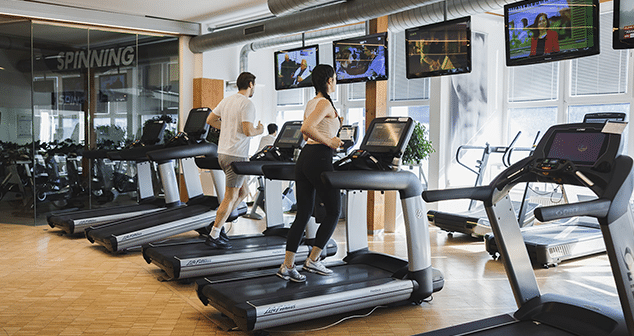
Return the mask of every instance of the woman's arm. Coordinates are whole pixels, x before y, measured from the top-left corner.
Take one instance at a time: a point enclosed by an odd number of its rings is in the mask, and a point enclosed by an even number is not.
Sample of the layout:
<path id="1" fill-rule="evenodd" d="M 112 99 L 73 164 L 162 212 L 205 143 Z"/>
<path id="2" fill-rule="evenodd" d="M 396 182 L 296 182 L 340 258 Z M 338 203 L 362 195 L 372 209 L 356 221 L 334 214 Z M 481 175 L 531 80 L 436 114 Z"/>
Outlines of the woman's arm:
<path id="1" fill-rule="evenodd" d="M 337 137 L 328 138 L 317 130 L 317 126 L 325 117 L 336 117 L 332 110 L 329 108 L 330 102 L 326 100 L 321 100 L 317 105 L 315 109 L 303 122 L 301 129 L 302 133 L 307 137 L 332 148 L 335 149 L 343 145 L 343 142 Z"/>

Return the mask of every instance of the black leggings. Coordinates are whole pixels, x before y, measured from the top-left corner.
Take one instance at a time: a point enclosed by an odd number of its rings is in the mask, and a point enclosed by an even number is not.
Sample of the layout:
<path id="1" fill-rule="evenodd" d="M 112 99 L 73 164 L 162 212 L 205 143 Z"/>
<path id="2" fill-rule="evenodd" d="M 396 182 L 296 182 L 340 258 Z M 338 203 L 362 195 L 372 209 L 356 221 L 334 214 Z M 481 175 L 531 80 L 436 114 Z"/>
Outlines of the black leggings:
<path id="1" fill-rule="evenodd" d="M 305 145 L 301 152 L 295 168 L 295 173 L 297 205 L 297 210 L 296 217 L 288 233 L 287 240 L 286 251 L 297 252 L 298 247 L 307 224 L 310 218 L 313 213 L 315 201 L 315 194 L 319 195 L 325 207 L 326 216 L 319 227 L 315 239 L 314 246 L 323 249 L 332 235 L 334 231 L 340 215 L 341 203 L 340 190 L 326 187 L 321 180 L 321 173 L 327 171 L 333 171 L 332 158 L 333 160 L 333 151 L 330 147 L 319 144 Z"/>

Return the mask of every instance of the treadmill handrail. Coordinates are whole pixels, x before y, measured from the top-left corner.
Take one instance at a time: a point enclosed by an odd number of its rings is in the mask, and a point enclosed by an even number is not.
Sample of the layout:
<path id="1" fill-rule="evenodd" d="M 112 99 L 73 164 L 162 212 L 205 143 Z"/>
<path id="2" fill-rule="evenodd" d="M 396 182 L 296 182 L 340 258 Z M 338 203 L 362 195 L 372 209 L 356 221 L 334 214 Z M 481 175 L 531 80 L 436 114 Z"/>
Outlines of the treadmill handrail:
<path id="1" fill-rule="evenodd" d="M 484 201 L 490 198 L 493 188 L 488 185 L 487 186 L 469 187 L 448 189 L 438 190 L 429 190 L 423 191 L 422 195 L 423 199 L 427 202 L 435 202 L 444 200 L 467 199 L 475 200 Z"/>
<path id="2" fill-rule="evenodd" d="M 261 169 L 264 175 L 267 179 L 276 180 L 294 180 L 295 176 L 295 162 L 276 162 L 268 164 L 262 166 Z"/>
<path id="3" fill-rule="evenodd" d="M 156 162 L 177 159 L 200 156 L 213 156 L 217 155 L 217 145 L 212 143 L 204 143 L 192 144 L 183 146 L 169 147 L 148 152 L 147 155 L 151 160 Z"/>
<path id="4" fill-rule="evenodd" d="M 417 176 L 409 171 L 380 171 L 358 170 L 352 171 L 342 171 L 322 172 L 321 178 L 325 185 L 331 188 L 345 189 L 350 190 L 376 190 L 381 191 L 394 190 L 398 190 L 402 199 L 420 195 L 422 191 L 422 186 Z"/>
<path id="5" fill-rule="evenodd" d="M 580 216 L 589 216 L 599 218 L 607 216 L 612 202 L 606 199 L 598 199 L 594 200 L 567 204 L 540 207 L 534 210 L 535 217 L 542 222 Z"/>

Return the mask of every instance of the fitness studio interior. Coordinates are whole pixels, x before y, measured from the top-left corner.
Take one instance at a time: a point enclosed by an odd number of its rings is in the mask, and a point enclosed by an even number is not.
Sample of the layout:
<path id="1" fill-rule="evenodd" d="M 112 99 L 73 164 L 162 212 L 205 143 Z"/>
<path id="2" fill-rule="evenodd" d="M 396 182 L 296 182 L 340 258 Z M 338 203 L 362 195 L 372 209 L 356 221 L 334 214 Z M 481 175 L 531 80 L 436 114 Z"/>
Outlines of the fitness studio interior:
<path id="1" fill-rule="evenodd" d="M 630 271 L 634 268 L 633 133 L 629 133 L 629 112 L 634 100 L 634 0 L 278 0 L 192 1 L 0 0 L 0 298 L 0 335 L 574 335 L 634 335 L 634 285 Z M 329 97 L 341 122 L 337 136 L 344 145 L 332 150 L 334 171 L 321 173 L 321 184 L 340 190 L 341 206 L 338 222 L 320 257 L 333 274 L 319 275 L 303 267 L 328 207 L 318 198 L 296 255 L 296 269 L 307 278 L 299 283 L 275 275 L 285 258 L 286 236 L 297 215 L 298 195 L 294 171 L 307 139 L 305 111 L 316 95 L 311 72 L 320 64 L 332 66 L 337 83 Z M 216 213 L 226 193 L 224 173 L 218 160 L 221 132 L 205 123 L 221 101 L 239 92 L 238 76 L 246 71 L 256 76 L 251 99 L 264 134 L 249 137 L 249 162 L 230 165 L 237 175 L 245 175 L 248 193 L 223 226 L 231 249 L 209 246 Z M 259 144 L 271 123 L 278 126 L 274 142 L 263 147 Z"/>

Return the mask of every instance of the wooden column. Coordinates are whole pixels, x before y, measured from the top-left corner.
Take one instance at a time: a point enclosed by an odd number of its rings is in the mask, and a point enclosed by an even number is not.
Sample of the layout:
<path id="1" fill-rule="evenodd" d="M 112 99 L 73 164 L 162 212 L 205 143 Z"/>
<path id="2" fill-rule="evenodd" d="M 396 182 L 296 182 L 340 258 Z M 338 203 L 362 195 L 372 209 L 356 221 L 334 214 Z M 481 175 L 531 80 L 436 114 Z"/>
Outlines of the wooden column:
<path id="1" fill-rule="evenodd" d="M 203 107 L 207 107 L 214 109 L 224 97 L 224 81 L 219 79 L 199 78 L 193 78 L 193 108 Z"/>
<path id="2" fill-rule="evenodd" d="M 365 111 L 366 125 L 369 125 L 374 118 L 379 117 L 384 117 L 388 115 L 387 106 L 387 81 L 375 81 L 371 82 L 366 82 L 366 94 Z M 368 191 L 367 210 L 367 226 L 368 234 L 373 234 L 382 232 L 385 228 L 385 222 L 395 221 L 385 217 L 386 213 L 385 194 L 378 191 Z M 386 32 L 388 27 L 388 17 L 384 16 L 369 21 L 369 34 Z"/>

